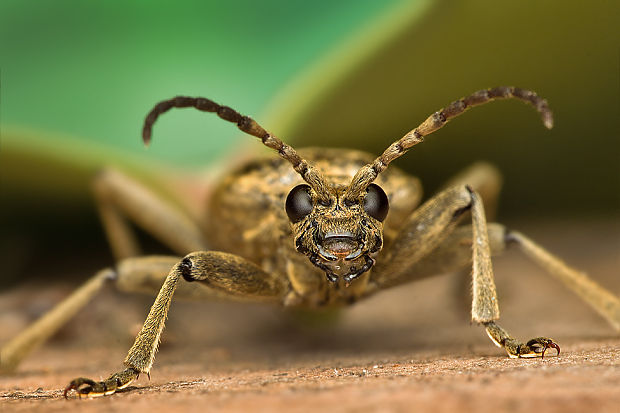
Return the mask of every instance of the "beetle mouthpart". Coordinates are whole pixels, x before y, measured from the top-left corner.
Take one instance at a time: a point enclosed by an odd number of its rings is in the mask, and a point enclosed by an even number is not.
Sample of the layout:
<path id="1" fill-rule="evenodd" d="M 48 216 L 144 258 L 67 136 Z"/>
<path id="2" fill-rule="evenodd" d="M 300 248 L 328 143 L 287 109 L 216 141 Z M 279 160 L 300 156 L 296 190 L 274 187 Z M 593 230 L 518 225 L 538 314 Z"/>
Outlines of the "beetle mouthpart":
<path id="1" fill-rule="evenodd" d="M 317 244 L 319 254 L 328 261 L 332 261 L 345 260 L 349 261 L 357 258 L 361 255 L 363 251 L 362 249 L 363 245 L 361 241 L 351 233 L 347 232 L 331 232 L 326 234 Z"/>
<path id="2" fill-rule="evenodd" d="M 347 286 L 355 279 L 360 276 L 367 271 L 370 270 L 375 263 L 374 259 L 368 256 L 365 256 L 365 262 L 364 264 L 357 272 L 349 274 L 344 277 L 345 283 L 346 281 Z"/>
<path id="3" fill-rule="evenodd" d="M 333 283 L 337 283 L 341 277 L 344 280 L 347 287 L 349 286 L 351 282 L 370 269 L 375 263 L 374 259 L 366 255 L 358 258 L 360 259 L 348 260 L 343 258 L 336 260 L 327 261 L 318 255 L 309 256 L 310 261 L 316 266 L 323 270 L 328 280 Z"/>
<path id="4" fill-rule="evenodd" d="M 317 248 L 320 255 L 328 261 L 333 261 L 344 260 L 348 261 L 356 259 L 362 254 L 362 250 L 361 246 L 358 242 L 347 239 L 333 239 L 324 242 L 322 245 L 318 245 Z"/>
<path id="5" fill-rule="evenodd" d="M 334 274 L 330 272 L 326 272 L 326 276 L 328 280 L 329 281 L 333 283 L 337 283 L 338 281 L 338 277 Z"/>

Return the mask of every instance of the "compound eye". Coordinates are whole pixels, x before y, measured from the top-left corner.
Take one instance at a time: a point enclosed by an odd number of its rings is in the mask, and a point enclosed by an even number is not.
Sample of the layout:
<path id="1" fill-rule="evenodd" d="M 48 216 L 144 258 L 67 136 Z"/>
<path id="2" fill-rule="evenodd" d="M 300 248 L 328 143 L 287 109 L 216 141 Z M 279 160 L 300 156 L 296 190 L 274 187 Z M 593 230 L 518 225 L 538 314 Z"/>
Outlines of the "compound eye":
<path id="1" fill-rule="evenodd" d="M 310 188 L 308 185 L 302 184 L 293 188 L 288 195 L 285 204 L 285 209 L 289 219 L 291 222 L 295 223 L 301 220 L 309 214 L 313 210 L 312 200 L 309 192 Z"/>
<path id="2" fill-rule="evenodd" d="M 381 222 L 386 218 L 389 210 L 389 204 L 387 196 L 383 190 L 377 185 L 373 183 L 369 185 L 367 189 L 367 193 L 364 199 L 364 209 L 367 214 Z"/>

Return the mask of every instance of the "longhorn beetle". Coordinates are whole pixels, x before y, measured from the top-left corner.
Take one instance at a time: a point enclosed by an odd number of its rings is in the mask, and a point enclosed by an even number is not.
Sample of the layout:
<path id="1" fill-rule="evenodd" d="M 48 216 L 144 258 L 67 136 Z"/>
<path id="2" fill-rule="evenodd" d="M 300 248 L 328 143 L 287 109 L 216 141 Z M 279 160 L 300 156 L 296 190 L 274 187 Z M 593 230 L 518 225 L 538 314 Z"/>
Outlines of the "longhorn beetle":
<path id="1" fill-rule="evenodd" d="M 284 306 L 314 309 L 346 305 L 384 289 L 429 276 L 468 267 L 472 269 L 472 320 L 482 325 L 493 342 L 506 350 L 510 357 L 544 357 L 547 348 L 561 349 L 551 338 L 538 337 L 522 343 L 497 324 L 499 310 L 490 257 L 512 243 L 587 302 L 616 328 L 620 330 L 620 300 L 580 272 L 576 271 L 520 233 L 496 223 L 487 224 L 483 203 L 493 204 L 500 186 L 498 173 L 488 165 L 478 164 L 451 181 L 451 185 L 420 206 L 421 188 L 418 180 L 395 168 L 387 169 L 390 163 L 467 109 L 498 99 L 515 98 L 530 104 L 538 111 L 546 128 L 552 128 L 553 118 L 546 101 L 533 92 L 515 87 L 499 87 L 475 92 L 430 115 L 422 124 L 393 143 L 377 158 L 360 151 L 336 149 L 309 149 L 297 151 L 264 129 L 251 118 L 204 98 L 178 97 L 158 103 L 144 119 L 143 142 L 150 143 L 153 124 L 159 116 L 172 108 L 191 108 L 214 113 L 277 152 L 279 157 L 252 161 L 226 176 L 217 186 L 210 199 L 204 224 L 197 223 L 124 175 L 114 171 L 101 174 L 95 184 L 101 217 L 117 262 L 116 268 L 100 271 L 64 301 L 1 349 L 1 368 L 12 369 L 34 347 L 46 339 L 94 296 L 106 280 L 113 280 L 119 289 L 127 291 L 153 290 L 153 285 L 162 285 L 143 326 L 124 361 L 125 368 L 102 381 L 78 377 L 65 388 L 65 397 L 73 390 L 81 397 L 108 395 L 131 384 L 141 373 L 150 373 L 173 294 L 198 298 L 227 297 L 233 299 L 278 303 Z M 183 257 L 138 256 L 136 242 L 124 218 L 128 217 Z M 458 225 L 468 210 L 470 224 Z"/>

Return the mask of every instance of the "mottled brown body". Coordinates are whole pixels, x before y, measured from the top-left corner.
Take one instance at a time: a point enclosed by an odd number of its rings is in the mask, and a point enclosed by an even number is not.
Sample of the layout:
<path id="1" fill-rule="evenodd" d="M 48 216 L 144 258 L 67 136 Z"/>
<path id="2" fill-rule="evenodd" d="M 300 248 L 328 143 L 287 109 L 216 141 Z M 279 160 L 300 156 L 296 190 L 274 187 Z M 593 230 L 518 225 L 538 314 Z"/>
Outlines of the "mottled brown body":
<path id="1" fill-rule="evenodd" d="M 253 161 L 224 177 L 211 196 L 203 222 L 197 222 L 189 212 L 180 210 L 131 178 L 113 170 L 100 174 L 94 186 L 102 221 L 117 261 L 115 268 L 99 272 L 64 301 L 0 350 L 0 369 L 13 370 L 32 348 L 42 343 L 94 296 L 108 279 L 123 291 L 158 293 L 145 322 L 123 362 L 126 368 L 101 381 L 78 377 L 65 388 L 65 396 L 74 389 L 81 398 L 107 395 L 127 386 L 142 373 L 150 373 L 173 296 L 197 299 L 225 298 L 308 308 L 345 305 L 387 288 L 445 272 L 469 270 L 472 278 L 472 321 L 483 326 L 494 344 L 504 348 L 510 357 L 543 357 L 548 348 L 561 349 L 552 339 L 540 336 L 522 343 L 496 323 L 500 316 L 491 258 L 513 244 L 579 296 L 616 328 L 620 330 L 620 299 L 516 231 L 510 231 L 500 224 L 486 222 L 492 218 L 502 178 L 495 167 L 479 162 L 452 179 L 445 188 L 420 205 L 422 191 L 420 181 L 395 168 L 387 169 L 389 164 L 452 119 L 472 107 L 499 99 L 515 98 L 533 106 L 540 114 L 545 126 L 550 128 L 554 122 L 546 101 L 531 91 L 513 87 L 497 87 L 473 93 L 432 114 L 420 125 L 389 146 L 380 156 L 345 149 L 308 149 L 297 152 L 247 116 L 205 98 L 178 97 L 158 103 L 144 121 L 143 140 L 149 143 L 154 120 L 171 108 L 189 107 L 216 114 L 222 119 L 236 124 L 243 132 L 256 137 L 280 156 Z M 127 218 L 178 253 L 178 257 L 142 256 Z"/>
<path id="2" fill-rule="evenodd" d="M 367 293 L 365 285 L 373 270 L 368 272 L 364 281 L 354 283 L 348 289 L 341 283 L 332 283 L 327 280 L 323 271 L 313 265 L 295 249 L 291 225 L 283 207 L 290 189 L 304 182 L 284 159 L 272 157 L 255 161 L 243 166 L 226 177 L 217 187 L 208 205 L 208 216 L 207 241 L 213 249 L 237 254 L 259 265 L 266 271 L 288 283 L 290 291 L 285 300 L 284 305 L 306 306 L 313 307 L 348 304 Z M 396 168 L 392 168 L 378 178 L 377 182 L 387 194 L 390 201 L 390 212 L 385 222 L 384 234 L 384 244 L 389 244 L 393 239 L 401 222 L 417 207 L 422 195 L 422 188 L 418 179 L 407 174 Z M 354 150 L 310 148 L 298 151 L 302 156 L 324 173 L 326 180 L 336 186 L 345 187 L 360 168 L 375 158 L 370 154 Z M 377 260 L 381 258 L 380 251 Z"/>

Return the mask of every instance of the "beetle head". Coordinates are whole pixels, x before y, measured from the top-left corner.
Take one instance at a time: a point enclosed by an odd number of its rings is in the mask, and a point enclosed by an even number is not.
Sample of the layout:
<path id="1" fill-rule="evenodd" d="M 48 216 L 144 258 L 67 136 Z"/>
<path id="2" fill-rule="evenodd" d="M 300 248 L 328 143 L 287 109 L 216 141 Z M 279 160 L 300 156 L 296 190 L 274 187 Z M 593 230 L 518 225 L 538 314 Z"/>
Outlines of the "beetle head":
<path id="1" fill-rule="evenodd" d="M 388 199 L 384 191 L 377 184 L 370 184 L 364 193 L 355 199 L 346 198 L 347 187 L 330 186 L 328 191 L 321 193 L 309 185 L 303 183 L 293 188 L 287 196 L 285 208 L 292 226 L 295 246 L 298 251 L 308 256 L 311 263 L 323 270 L 330 282 L 337 282 L 341 278 L 348 284 L 375 265 L 372 256 L 383 247 L 383 223 L 389 208 Z"/>

